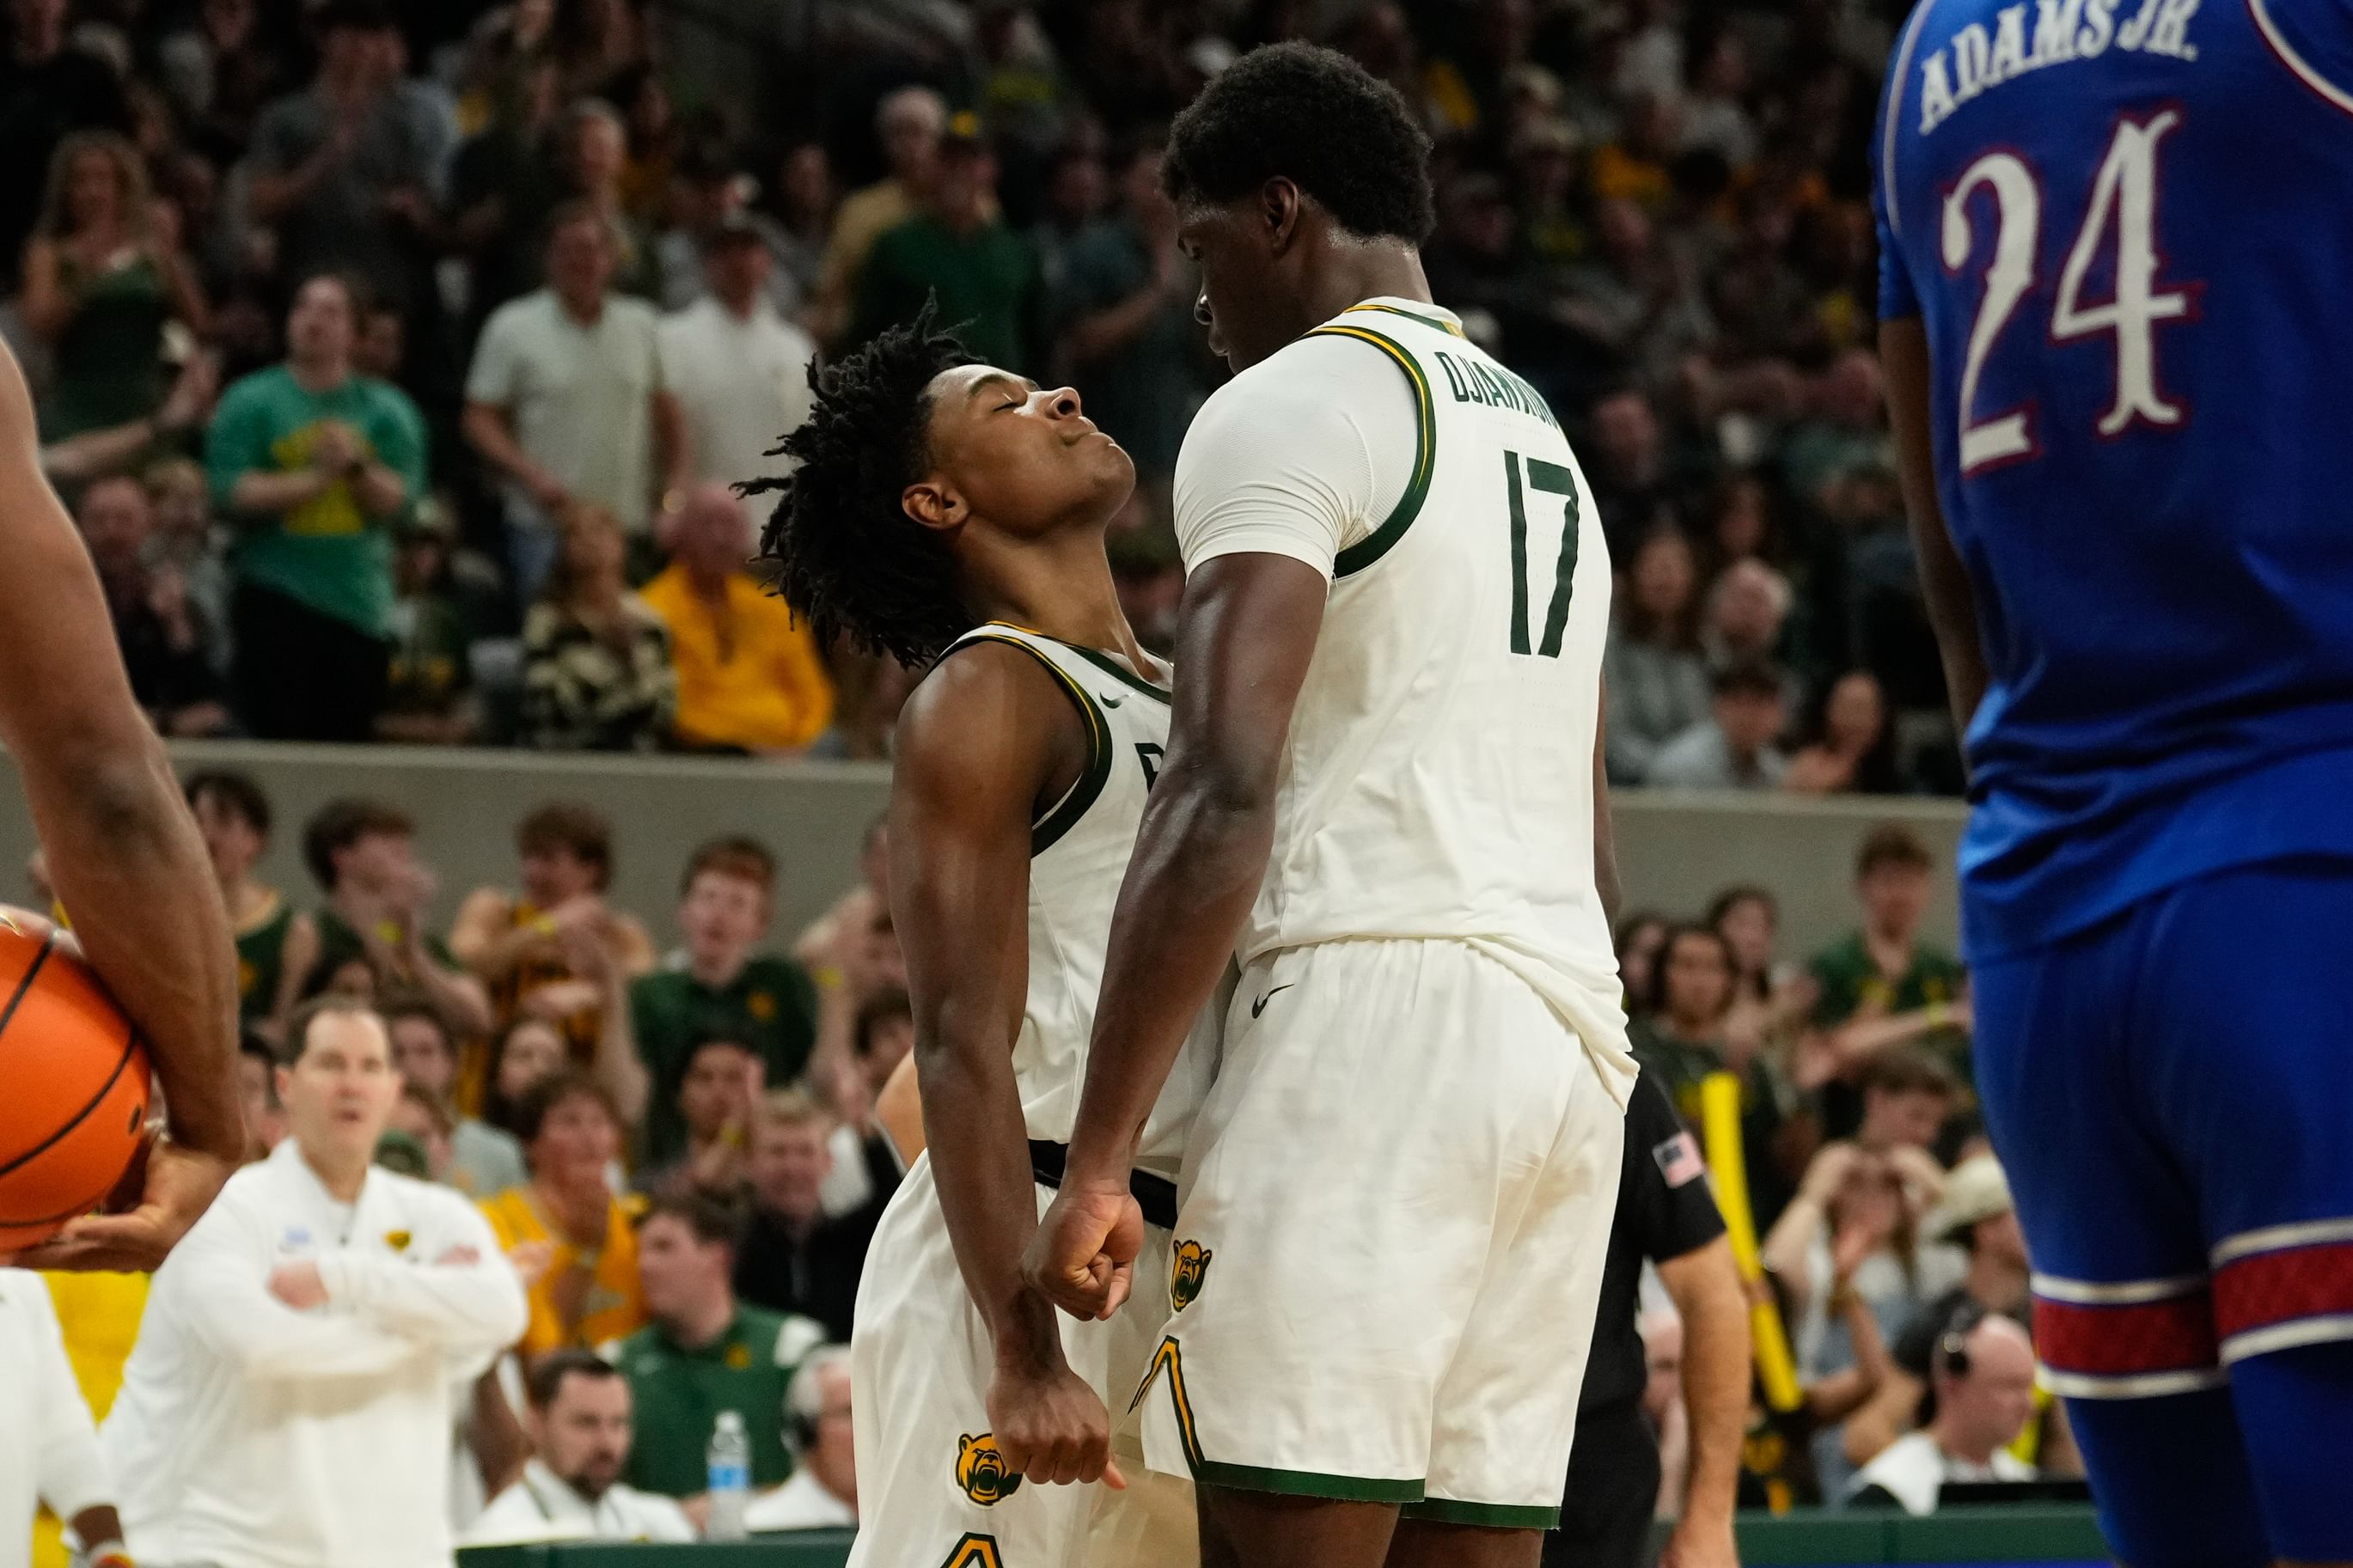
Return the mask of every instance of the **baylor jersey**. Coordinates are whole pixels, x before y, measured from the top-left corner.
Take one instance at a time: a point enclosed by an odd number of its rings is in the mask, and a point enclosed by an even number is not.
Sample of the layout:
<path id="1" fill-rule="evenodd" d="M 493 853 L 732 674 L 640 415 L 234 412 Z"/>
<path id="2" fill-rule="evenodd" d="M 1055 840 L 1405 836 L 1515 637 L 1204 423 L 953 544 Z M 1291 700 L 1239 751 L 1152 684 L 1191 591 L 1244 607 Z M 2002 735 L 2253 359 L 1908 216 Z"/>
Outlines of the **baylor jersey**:
<path id="1" fill-rule="evenodd" d="M 1072 1129 L 1103 976 L 1113 910 L 1134 847 L 1142 813 L 1165 752 L 1170 715 L 1168 694 L 1107 654 L 994 622 L 966 634 L 949 651 L 983 640 L 1019 647 L 1050 671 L 1079 710 L 1090 735 L 1088 765 L 1068 793 L 1033 824 L 1028 914 L 1029 986 L 1013 1061 L 1029 1132 L 1035 1139 L 1067 1143 Z M 1204 1022 L 1173 1068 L 1140 1146 L 1138 1164 L 1173 1179 L 1192 1117 L 1213 1066 L 1212 1023 Z"/>
<path id="2" fill-rule="evenodd" d="M 1369 452 L 1382 497 L 1399 496 L 1383 515 L 1355 518 L 1340 539 L 1324 623 L 1295 709 L 1282 769 L 1270 868 L 1238 947 L 1242 963 L 1275 951 L 1349 939 L 1465 940 L 1521 974 L 1577 1026 L 1615 1088 L 1630 1083 L 1609 932 L 1595 884 L 1593 769 L 1612 574 L 1592 493 L 1553 414 L 1532 387 L 1463 337 L 1455 317 L 1429 305 L 1402 300 L 1358 304 L 1239 376 L 1211 401 L 1235 400 L 1217 421 L 1207 409 L 1189 440 L 1207 442 L 1259 402 L 1280 407 L 1288 374 L 1300 386 L 1328 384 L 1333 340 L 1347 341 L 1362 358 L 1335 395 L 1391 400 L 1401 377 L 1415 410 L 1411 456 L 1380 442 Z M 1232 464 L 1281 463 L 1203 447 L 1186 455 L 1236 492 L 1261 478 Z"/>

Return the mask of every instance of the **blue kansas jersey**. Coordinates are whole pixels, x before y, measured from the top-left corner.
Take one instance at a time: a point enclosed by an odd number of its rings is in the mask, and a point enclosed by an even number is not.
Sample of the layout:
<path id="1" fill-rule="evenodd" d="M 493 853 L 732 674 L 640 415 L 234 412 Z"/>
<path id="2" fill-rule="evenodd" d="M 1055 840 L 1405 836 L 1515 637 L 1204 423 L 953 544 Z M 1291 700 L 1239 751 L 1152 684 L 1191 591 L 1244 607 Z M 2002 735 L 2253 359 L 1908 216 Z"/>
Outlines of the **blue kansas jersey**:
<path id="1" fill-rule="evenodd" d="M 1941 506 L 1974 585 L 1992 684 L 1968 737 L 1975 808 L 1961 856 L 1968 942 L 1978 960 L 2049 942 L 2169 887 L 2226 868 L 2306 853 L 2353 854 L 2353 0 L 1925 0 L 1898 37 L 1873 146 L 1885 317 L 1920 316 L 1934 363 L 1934 435 Z"/>

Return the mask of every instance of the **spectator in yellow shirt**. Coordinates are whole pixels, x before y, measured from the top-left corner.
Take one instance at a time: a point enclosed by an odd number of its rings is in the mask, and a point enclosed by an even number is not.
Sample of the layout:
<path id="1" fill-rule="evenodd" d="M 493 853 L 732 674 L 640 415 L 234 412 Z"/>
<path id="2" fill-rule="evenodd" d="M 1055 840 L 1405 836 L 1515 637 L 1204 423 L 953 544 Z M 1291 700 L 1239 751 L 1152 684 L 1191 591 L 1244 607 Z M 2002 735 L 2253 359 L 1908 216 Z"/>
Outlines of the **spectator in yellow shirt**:
<path id="1" fill-rule="evenodd" d="M 620 1149 L 622 1128 L 609 1094 L 596 1079 L 577 1069 L 565 1069 L 543 1081 L 523 1098 L 517 1126 L 531 1172 L 531 1182 L 480 1204 L 504 1251 L 533 1244 L 550 1253 L 546 1268 L 528 1287 L 530 1318 L 518 1349 L 527 1357 L 561 1348 L 588 1348 L 626 1336 L 647 1321 L 638 1275 L 635 1221 L 640 1204 L 613 1193 L 609 1176 Z"/>
<path id="2" fill-rule="evenodd" d="M 802 750 L 826 730 L 833 715 L 834 693 L 811 634 L 795 622 L 786 603 L 759 586 L 745 569 L 754 549 L 751 519 L 744 502 L 725 486 L 712 481 L 692 489 L 671 527 L 672 563 L 642 588 L 641 596 L 669 627 L 678 690 L 674 736 L 683 747 L 767 752 Z"/>

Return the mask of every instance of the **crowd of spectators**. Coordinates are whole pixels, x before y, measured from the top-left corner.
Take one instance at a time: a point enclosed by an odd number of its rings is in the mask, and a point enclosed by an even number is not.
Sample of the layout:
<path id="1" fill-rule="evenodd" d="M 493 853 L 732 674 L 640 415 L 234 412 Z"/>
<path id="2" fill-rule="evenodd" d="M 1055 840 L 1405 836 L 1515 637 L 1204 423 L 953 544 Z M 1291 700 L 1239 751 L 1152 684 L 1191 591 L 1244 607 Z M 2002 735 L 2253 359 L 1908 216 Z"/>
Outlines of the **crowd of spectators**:
<path id="1" fill-rule="evenodd" d="M 1635 1050 L 1694 1128 L 1703 1125 L 1702 1084 L 1717 1074 L 1737 1080 L 1739 1146 L 1767 1292 L 1788 1343 L 1803 1397 L 1794 1411 L 1768 1407 L 1760 1383 L 1744 1460 L 1743 1501 L 1754 1506 L 1886 1505 L 1928 1512 L 1943 1486 L 2081 1475 L 2061 1410 L 2033 1391 L 2025 1327 L 2029 1276 L 2023 1239 L 1976 1109 L 1967 974 L 1955 958 L 1920 935 L 1933 884 L 1929 854 L 1910 829 L 1890 824 L 1865 836 L 1855 863 L 1856 929 L 1799 963 L 1779 952 L 1777 900 L 1760 887 L 1725 888 L 1697 918 L 1672 920 L 1641 911 L 1621 921 L 1617 941 Z M 1648 1317 L 1654 1363 L 1680 1342 L 1671 1312 Z"/>
<path id="2" fill-rule="evenodd" d="M 935 5 L 716 7 L 632 0 L 7 0 L 0 100 L 14 156 L 0 175 L 0 324 L 34 374 L 54 471 L 100 553 L 142 700 L 178 734 L 879 755 L 911 673 L 810 642 L 746 575 L 754 521 L 725 487 L 775 468 L 767 450 L 807 408 L 807 370 L 935 298 L 977 353 L 1042 380 L 1074 382 L 1143 476 L 1113 550 L 1138 628 L 1165 642 L 1176 594 L 1168 480 L 1190 415 L 1225 374 L 1191 317 L 1196 285 L 1155 175 L 1166 123 L 1209 75 L 1252 44 L 1303 36 L 1339 47 L 1400 91 L 1434 136 L 1440 227 L 1425 253 L 1434 293 L 1562 416 L 1595 489 L 1621 581 L 1609 661 L 1612 779 L 1623 784 L 1883 793 L 1955 786 L 1954 749 L 1905 542 L 1873 352 L 1867 126 L 1897 0 L 985 0 Z"/>

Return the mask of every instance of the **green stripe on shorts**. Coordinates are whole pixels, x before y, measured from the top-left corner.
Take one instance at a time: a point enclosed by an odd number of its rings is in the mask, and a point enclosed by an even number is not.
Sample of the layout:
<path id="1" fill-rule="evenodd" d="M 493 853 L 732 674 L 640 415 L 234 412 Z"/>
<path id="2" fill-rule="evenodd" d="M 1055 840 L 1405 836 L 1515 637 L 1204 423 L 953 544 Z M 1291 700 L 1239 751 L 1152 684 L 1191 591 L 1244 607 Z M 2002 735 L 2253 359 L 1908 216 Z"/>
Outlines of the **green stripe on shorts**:
<path id="1" fill-rule="evenodd" d="M 1560 1509 L 1556 1507 L 1482 1504 L 1448 1499 L 1426 1497 L 1403 1508 L 1401 1517 L 1443 1523 L 1501 1529 L 1550 1530 L 1558 1526 Z"/>
<path id="2" fill-rule="evenodd" d="M 1196 1470 L 1198 1483 L 1242 1489 L 1347 1501 L 1411 1504 L 1423 1496 L 1422 1479 L 1385 1479 L 1233 1465 L 1203 1461 Z"/>

